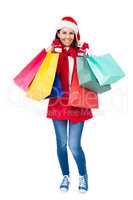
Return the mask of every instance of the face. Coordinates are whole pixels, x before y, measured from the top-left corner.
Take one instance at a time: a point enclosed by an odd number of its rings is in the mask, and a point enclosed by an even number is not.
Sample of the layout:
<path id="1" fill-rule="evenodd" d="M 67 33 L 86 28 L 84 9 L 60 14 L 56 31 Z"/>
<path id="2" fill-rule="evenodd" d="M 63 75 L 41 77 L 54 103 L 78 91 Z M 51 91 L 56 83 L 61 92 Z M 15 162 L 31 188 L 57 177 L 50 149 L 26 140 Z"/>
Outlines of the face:
<path id="1" fill-rule="evenodd" d="M 58 36 L 60 39 L 60 40 L 65 47 L 70 47 L 74 39 L 74 33 L 73 29 L 68 28 L 64 27 L 66 28 L 62 28 L 58 34 Z"/>

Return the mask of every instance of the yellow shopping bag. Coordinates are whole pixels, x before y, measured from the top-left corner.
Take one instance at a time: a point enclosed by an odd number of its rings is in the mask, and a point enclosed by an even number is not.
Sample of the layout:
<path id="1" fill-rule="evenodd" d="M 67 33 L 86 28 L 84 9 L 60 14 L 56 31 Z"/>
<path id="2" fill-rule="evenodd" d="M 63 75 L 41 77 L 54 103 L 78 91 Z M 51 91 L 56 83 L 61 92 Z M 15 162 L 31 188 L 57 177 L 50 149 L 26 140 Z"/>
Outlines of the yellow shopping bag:
<path id="1" fill-rule="evenodd" d="M 58 57 L 59 59 L 59 53 L 52 53 L 50 49 L 47 54 L 38 71 L 34 79 L 28 88 L 27 92 L 27 96 L 33 99 L 38 100 L 38 101 L 43 99 L 50 95 L 52 88 L 54 80 L 57 67 Z"/>

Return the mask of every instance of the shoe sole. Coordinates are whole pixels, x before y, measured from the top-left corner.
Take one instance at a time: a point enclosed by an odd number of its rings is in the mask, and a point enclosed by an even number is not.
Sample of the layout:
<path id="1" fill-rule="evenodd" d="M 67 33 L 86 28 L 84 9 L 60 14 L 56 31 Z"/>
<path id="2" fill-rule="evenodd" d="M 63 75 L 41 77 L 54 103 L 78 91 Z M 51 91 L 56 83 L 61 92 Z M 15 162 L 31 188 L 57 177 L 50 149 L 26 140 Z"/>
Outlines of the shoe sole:
<path id="1" fill-rule="evenodd" d="M 89 190 L 80 189 L 79 192 L 81 193 L 85 193 Z"/>
<path id="2" fill-rule="evenodd" d="M 69 189 L 68 189 L 64 187 L 60 188 L 60 191 L 63 192 L 68 192 Z"/>

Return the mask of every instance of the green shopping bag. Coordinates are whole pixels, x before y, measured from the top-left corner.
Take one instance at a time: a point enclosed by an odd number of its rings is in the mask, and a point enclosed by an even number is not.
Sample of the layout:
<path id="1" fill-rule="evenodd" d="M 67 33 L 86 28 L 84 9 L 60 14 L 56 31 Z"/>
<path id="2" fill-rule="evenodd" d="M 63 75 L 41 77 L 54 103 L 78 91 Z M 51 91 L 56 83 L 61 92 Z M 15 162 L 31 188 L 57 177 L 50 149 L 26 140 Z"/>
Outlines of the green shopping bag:
<path id="1" fill-rule="evenodd" d="M 98 93 L 102 93 L 107 91 L 111 89 L 111 86 L 110 85 L 100 86 L 100 85 L 92 71 L 87 61 L 87 57 L 89 56 L 85 55 L 81 57 L 77 57 L 76 59 L 77 63 L 77 69 L 79 82 L 80 86 L 87 88 L 93 91 Z"/>
<path id="2" fill-rule="evenodd" d="M 118 64 L 110 54 L 109 53 L 101 56 L 92 56 L 87 57 L 87 62 L 88 60 L 89 65 L 96 77 L 98 81 L 101 86 L 114 83 L 119 80 L 125 76 L 125 74 L 122 70 Z"/>

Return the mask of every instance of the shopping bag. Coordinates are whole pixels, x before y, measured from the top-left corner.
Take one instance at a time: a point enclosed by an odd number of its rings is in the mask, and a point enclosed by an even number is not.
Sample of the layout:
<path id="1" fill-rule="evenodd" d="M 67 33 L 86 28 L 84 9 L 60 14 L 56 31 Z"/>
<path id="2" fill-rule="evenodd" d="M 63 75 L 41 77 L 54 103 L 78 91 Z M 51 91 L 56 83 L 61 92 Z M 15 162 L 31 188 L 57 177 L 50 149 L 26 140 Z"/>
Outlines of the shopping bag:
<path id="1" fill-rule="evenodd" d="M 17 86 L 18 86 L 25 91 L 26 91 L 28 87 L 34 78 L 38 70 L 46 55 L 46 51 L 44 48 L 40 53 L 39 51 L 39 55 L 38 53 L 29 64 L 21 71 L 20 72 L 17 76 L 13 79 Z"/>
<path id="2" fill-rule="evenodd" d="M 107 91 L 111 89 L 111 86 L 109 85 L 100 86 L 100 85 L 95 76 L 89 65 L 89 62 L 88 64 L 86 57 L 87 59 L 88 55 L 83 55 L 85 56 L 78 57 L 76 58 L 77 64 L 77 69 L 79 82 L 80 86 L 87 88 L 93 91 L 98 93 L 102 93 Z"/>
<path id="3" fill-rule="evenodd" d="M 89 65 L 96 77 L 98 81 L 101 86 L 114 83 L 119 80 L 125 76 L 125 74 L 113 57 L 108 53 L 109 54 L 107 54 L 100 56 L 94 56 L 92 55 L 87 58 Z"/>
<path id="4" fill-rule="evenodd" d="M 39 69 L 37 73 L 30 86 L 28 87 L 27 92 L 27 96 L 35 100 L 41 100 L 45 98 L 51 94 L 51 92 L 54 80 L 57 67 L 58 57 L 59 57 L 59 53 L 52 53 L 51 50 L 49 50 Z"/>
<path id="5" fill-rule="evenodd" d="M 71 82 L 71 86 L 70 90 L 69 97 L 68 105 L 70 106 L 84 108 L 98 108 L 98 98 L 97 93 L 94 92 L 79 85 L 78 74 L 77 76 L 77 71 L 75 71 L 73 70 L 72 80 Z"/>
<path id="6" fill-rule="evenodd" d="M 46 100 L 48 98 L 60 97 L 64 95 L 64 92 L 62 87 L 60 78 L 58 74 L 57 75 L 56 73 L 55 78 L 52 88 L 51 94 L 47 97 L 46 96 Z"/>

